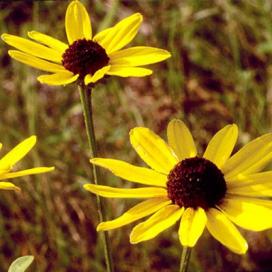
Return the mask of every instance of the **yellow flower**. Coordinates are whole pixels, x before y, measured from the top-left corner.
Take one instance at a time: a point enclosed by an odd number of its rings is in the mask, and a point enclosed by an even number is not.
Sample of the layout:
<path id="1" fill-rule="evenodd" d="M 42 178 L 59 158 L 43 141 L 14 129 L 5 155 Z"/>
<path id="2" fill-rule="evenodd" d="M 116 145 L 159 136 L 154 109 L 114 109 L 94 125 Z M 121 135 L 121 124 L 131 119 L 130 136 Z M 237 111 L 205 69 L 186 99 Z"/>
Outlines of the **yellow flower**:
<path id="1" fill-rule="evenodd" d="M 84 6 L 78 1 L 72 1 L 67 8 L 65 20 L 65 25 L 68 42 L 69 44 L 64 43 L 52 37 L 36 31 L 29 31 L 27 36 L 36 42 L 12 35 L 4 34 L 1 36 L 4 42 L 20 50 L 9 50 L 9 55 L 16 60 L 38 69 L 54 73 L 49 75 L 42 75 L 38 77 L 39 82 L 51 85 L 63 85 L 71 83 L 79 79 L 84 79 L 85 84 L 95 83 L 106 75 L 113 75 L 123 77 L 127 77 L 131 76 L 140 77 L 146 76 L 152 74 L 152 70 L 140 67 L 138 67 L 162 61 L 170 57 L 170 53 L 168 51 L 152 47 L 138 46 L 120 50 L 133 40 L 137 33 L 142 21 L 142 14 L 136 13 L 124 19 L 112 27 L 106 29 L 93 36 L 90 18 Z"/>
<path id="2" fill-rule="evenodd" d="M 154 238 L 161 232 L 181 220 L 178 233 L 181 244 L 190 247 L 194 246 L 206 227 L 212 236 L 235 253 L 244 254 L 248 247 L 247 243 L 233 223 L 248 230 L 261 231 L 272 227 L 272 201 L 260 197 L 272 197 L 272 171 L 260 172 L 272 159 L 272 133 L 266 134 L 250 142 L 232 156 L 231 155 L 238 136 L 238 127 L 234 124 L 228 125 L 215 134 L 209 143 L 202 158 L 198 154 L 191 133 L 183 122 L 172 119 L 167 128 L 168 144 L 162 139 L 147 128 L 139 127 L 132 129 L 130 133 L 130 140 L 133 147 L 139 155 L 151 169 L 132 165 L 122 161 L 110 159 L 95 158 L 90 161 L 94 164 L 103 167 L 111 171 L 116 175 L 129 181 L 149 185 L 149 187 L 126 189 L 122 189 L 90 184 L 83 186 L 87 190 L 107 198 L 148 198 L 146 200 L 133 207 L 115 220 L 100 223 L 97 228 L 98 232 L 117 228 L 152 214 L 150 218 L 134 227 L 130 236 L 130 240 L 133 244 Z"/>
<path id="3" fill-rule="evenodd" d="M 16 146 L 2 158 L 0 160 L 0 189 L 7 190 L 15 190 L 19 191 L 21 189 L 13 184 L 14 183 L 2 181 L 8 179 L 23 176 L 36 174 L 48 172 L 54 170 L 54 167 L 39 167 L 18 171 L 12 171 L 13 166 L 19 161 L 32 149 L 36 142 L 36 136 L 31 136 L 20 143 Z M 2 148 L 2 144 L 0 144 L 0 149 Z"/>

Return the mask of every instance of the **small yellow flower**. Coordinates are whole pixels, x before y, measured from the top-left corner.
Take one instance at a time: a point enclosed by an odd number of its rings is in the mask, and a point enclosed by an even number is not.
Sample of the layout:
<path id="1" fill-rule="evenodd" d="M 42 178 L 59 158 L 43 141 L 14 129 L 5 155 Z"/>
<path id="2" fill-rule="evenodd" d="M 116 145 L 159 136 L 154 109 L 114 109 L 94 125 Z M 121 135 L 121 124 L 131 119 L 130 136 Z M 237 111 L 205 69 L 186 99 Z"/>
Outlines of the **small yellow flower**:
<path id="1" fill-rule="evenodd" d="M 78 1 L 72 1 L 67 8 L 65 20 L 65 25 L 68 42 L 69 44 L 64 43 L 52 37 L 36 31 L 29 31 L 27 36 L 36 42 L 9 34 L 4 34 L 0 37 L 7 43 L 19 50 L 9 50 L 9 55 L 16 60 L 38 69 L 54 73 L 49 75 L 42 75 L 38 77 L 39 82 L 51 85 L 63 85 L 71 83 L 79 79 L 84 79 L 85 84 L 95 83 L 106 75 L 113 75 L 123 77 L 127 77 L 131 76 L 140 77 L 146 76 L 152 74 L 152 70 L 140 67 L 138 67 L 162 61 L 170 57 L 170 53 L 168 51 L 152 47 L 138 46 L 120 50 L 133 40 L 137 33 L 142 21 L 142 14 L 136 13 L 124 19 L 112 27 L 106 29 L 93 36 L 90 18 L 84 6 Z"/>
<path id="2" fill-rule="evenodd" d="M 32 149 L 36 142 L 36 136 L 31 136 L 20 143 L 16 146 L 2 158 L 0 160 L 0 180 L 4 180 L 17 177 L 23 176 L 43 173 L 48 172 L 54 170 L 54 167 L 39 167 L 18 171 L 12 171 L 13 166 L 19 161 Z M 19 191 L 21 189 L 13 184 L 14 183 L 8 182 L 0 181 L 0 189 L 7 190 L 15 190 Z M 0 149 L 2 148 L 2 144 L 0 144 Z"/>
<path id="3" fill-rule="evenodd" d="M 111 198 L 149 198 L 133 207 L 115 220 L 100 223 L 97 228 L 98 232 L 117 228 L 152 214 L 150 218 L 134 227 L 130 236 L 130 240 L 133 244 L 151 239 L 181 219 L 178 233 L 181 244 L 190 247 L 194 246 L 206 227 L 212 236 L 235 253 L 244 254 L 248 247 L 247 243 L 233 223 L 248 230 L 261 231 L 272 227 L 272 201 L 259 197 L 272 197 L 272 171 L 260 172 L 272 159 L 272 133 L 266 134 L 250 142 L 232 156 L 231 155 L 238 136 L 238 127 L 234 124 L 228 125 L 215 134 L 209 143 L 202 158 L 198 154 L 191 133 L 183 122 L 172 119 L 167 128 L 168 144 L 162 139 L 147 128 L 139 127 L 132 129 L 130 133 L 130 140 L 133 147 L 139 155 L 151 169 L 132 165 L 122 161 L 110 159 L 95 158 L 90 161 L 94 164 L 103 167 L 111 171 L 116 175 L 129 181 L 149 185 L 149 187 L 126 189 L 122 189 L 90 184 L 84 185 L 85 189 L 101 196 Z"/>

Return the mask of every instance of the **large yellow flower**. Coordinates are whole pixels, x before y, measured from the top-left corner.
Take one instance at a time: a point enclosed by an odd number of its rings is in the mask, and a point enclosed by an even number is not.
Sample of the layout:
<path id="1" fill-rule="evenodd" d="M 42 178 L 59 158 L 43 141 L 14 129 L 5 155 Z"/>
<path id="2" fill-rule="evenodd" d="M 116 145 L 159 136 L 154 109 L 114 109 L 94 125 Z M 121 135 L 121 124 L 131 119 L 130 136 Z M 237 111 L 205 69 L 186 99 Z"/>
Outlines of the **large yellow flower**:
<path id="1" fill-rule="evenodd" d="M 36 42 L 16 36 L 7 34 L 2 34 L 2 39 L 8 44 L 20 50 L 9 50 L 9 55 L 13 58 L 21 62 L 44 71 L 51 72 L 54 74 L 38 76 L 38 81 L 51 85 L 64 85 L 76 81 L 78 78 L 84 80 L 85 84 L 94 83 L 106 75 L 114 75 L 122 77 L 127 77 L 131 76 L 140 77 L 146 76 L 151 74 L 153 70 L 137 67 L 162 61 L 170 57 L 169 51 L 151 47 L 139 46 L 121 50 L 125 46 L 130 43 L 137 33 L 142 21 L 142 14 L 136 13 L 122 20 L 114 26 L 104 30 L 93 36 L 90 18 L 84 6 L 78 1 L 72 1 L 67 8 L 65 20 L 65 25 L 68 42 L 69 44 L 64 43 L 52 37 L 36 31 L 28 32 L 28 36 Z"/>
<path id="2" fill-rule="evenodd" d="M 272 227 L 272 201 L 259 198 L 265 196 L 272 196 L 272 171 L 259 172 L 272 160 L 272 133 L 266 134 L 250 142 L 232 156 L 231 155 L 238 136 L 238 127 L 234 124 L 228 125 L 215 134 L 209 143 L 203 157 L 198 156 L 194 141 L 190 132 L 183 122 L 172 119 L 167 128 L 168 144 L 162 139 L 147 128 L 139 127 L 132 129 L 130 133 L 130 142 L 138 154 L 151 168 L 138 167 L 119 160 L 95 158 L 90 161 L 94 164 L 103 167 L 111 171 L 117 176 L 133 182 L 150 185 L 150 187 L 127 189 L 122 189 L 90 184 L 83 186 L 87 190 L 107 198 L 149 198 L 133 207 L 115 220 L 100 223 L 97 228 L 98 232 L 117 228 L 152 214 L 150 218 L 134 227 L 130 236 L 131 243 L 135 244 L 155 237 L 161 232 L 174 224 L 181 219 L 179 230 L 179 238 L 182 245 L 192 247 L 194 246 L 205 228 L 219 241 L 235 253 L 244 254 L 248 247 L 247 243 L 233 223 L 248 230 L 259 231 Z"/>
<path id="3" fill-rule="evenodd" d="M 36 142 L 36 136 L 31 136 L 20 143 L 16 146 L 9 152 L 3 157 L 0 160 L 0 189 L 7 190 L 19 190 L 21 189 L 13 184 L 14 183 L 3 181 L 1 180 L 6 180 L 12 178 L 23 176 L 43 173 L 48 172 L 54 170 L 54 167 L 37 167 L 29 169 L 18 171 L 13 171 L 12 169 L 15 164 L 19 161 L 32 149 Z M 0 144 L 0 149 L 2 148 L 2 144 Z"/>

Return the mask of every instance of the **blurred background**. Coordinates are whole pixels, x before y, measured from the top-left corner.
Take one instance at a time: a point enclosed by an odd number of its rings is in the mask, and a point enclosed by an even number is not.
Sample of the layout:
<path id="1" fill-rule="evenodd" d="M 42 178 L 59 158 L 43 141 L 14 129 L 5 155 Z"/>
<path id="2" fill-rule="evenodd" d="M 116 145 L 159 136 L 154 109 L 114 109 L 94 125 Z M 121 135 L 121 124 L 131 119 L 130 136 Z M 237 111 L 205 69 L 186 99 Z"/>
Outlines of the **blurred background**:
<path id="1" fill-rule="evenodd" d="M 110 1 L 86 0 L 83 2 L 91 16 L 94 33 L 114 24 L 121 19 L 135 12 L 143 13 L 144 21 L 139 33 L 132 44 L 153 46 L 168 49 L 173 55 L 170 60 L 150 66 L 155 71 L 151 77 L 125 79 L 114 77 L 106 79 L 106 84 L 99 84 L 95 89 L 93 97 L 94 101 L 95 126 L 99 148 L 99 156 L 122 159 L 138 165 L 142 163 L 130 146 L 128 134 L 130 129 L 136 126 L 147 126 L 165 138 L 167 122 L 175 117 L 183 119 L 191 129 L 201 153 L 213 134 L 225 125 L 234 122 L 239 125 L 240 135 L 236 150 L 253 138 L 271 130 L 272 118 L 272 2 L 268 0 L 229 1 L 219 0 L 183 0 L 114 0 Z M 42 73 L 10 59 L 7 53 L 9 47 L 0 41 L 0 140 L 4 146 L 1 155 L 30 135 L 35 134 L 39 137 L 37 145 L 19 165 L 20 169 L 37 166 L 56 166 L 56 170 L 50 173 L 31 177 L 18 178 L 13 181 L 23 189 L 21 193 L 0 191 L 0 271 L 6 271 L 11 261 L 20 256 L 30 254 L 35 256 L 35 261 L 29 271 L 85 272 L 90 271 L 105 272 L 101 243 L 95 229 L 98 222 L 95 196 L 83 190 L 82 185 L 91 181 L 88 148 L 78 91 L 74 84 L 63 87 L 52 87 L 38 83 L 36 77 Z M 115 264 L 117 272 L 178 271 L 181 248 L 177 235 L 177 226 L 165 231 L 153 240 L 136 245 L 129 245 L 129 234 L 134 224 L 110 232 Z M 233 254 L 205 232 L 193 250 L 189 271 L 272 271 L 272 231 L 256 233 L 241 230 L 249 243 L 248 255 L 242 256 Z M 0 1 L 0 34 L 5 32 L 26 37 L 27 31 L 36 30 L 66 41 L 64 26 L 65 11 L 69 1 Z M 115 218 L 138 201 L 116 200 L 106 199 L 108 218 Z M 103 182 L 118 187 L 129 187 L 134 185 L 115 177 L 107 171 L 103 171 Z"/>

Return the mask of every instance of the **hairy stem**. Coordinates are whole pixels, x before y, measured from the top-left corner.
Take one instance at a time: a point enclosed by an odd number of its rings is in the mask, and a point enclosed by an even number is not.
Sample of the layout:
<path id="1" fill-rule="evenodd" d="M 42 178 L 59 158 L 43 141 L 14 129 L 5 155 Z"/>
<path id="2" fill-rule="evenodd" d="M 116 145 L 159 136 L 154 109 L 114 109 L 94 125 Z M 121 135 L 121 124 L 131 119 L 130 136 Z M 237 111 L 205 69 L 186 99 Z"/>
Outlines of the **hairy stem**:
<path id="1" fill-rule="evenodd" d="M 79 87 L 80 97 L 83 110 L 85 125 L 87 136 L 91 154 L 91 158 L 95 158 L 97 150 L 95 134 L 93 118 L 92 103 L 92 88 L 84 85 L 85 84 L 80 84 Z M 112 262 L 111 252 L 108 234 L 107 232 L 101 232 L 102 239 L 106 264 L 107 268 L 107 272 L 113 272 L 114 270 Z M 100 222 L 106 221 L 105 210 L 102 199 L 97 194 L 97 205 L 99 218 Z M 95 165 L 91 164 L 90 167 L 92 167 L 92 179 L 95 184 L 98 184 L 98 170 Z"/>
<path id="2" fill-rule="evenodd" d="M 183 272 L 187 272 L 188 267 L 191 253 L 191 248 L 189 247 L 183 247 L 181 258 L 180 265 L 180 270 L 178 271 Z"/>

